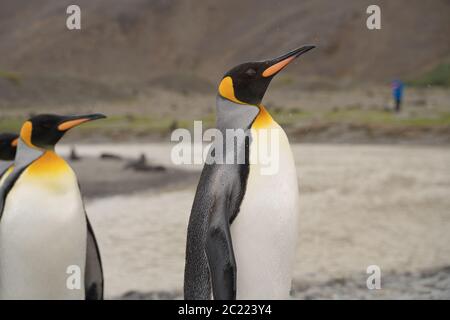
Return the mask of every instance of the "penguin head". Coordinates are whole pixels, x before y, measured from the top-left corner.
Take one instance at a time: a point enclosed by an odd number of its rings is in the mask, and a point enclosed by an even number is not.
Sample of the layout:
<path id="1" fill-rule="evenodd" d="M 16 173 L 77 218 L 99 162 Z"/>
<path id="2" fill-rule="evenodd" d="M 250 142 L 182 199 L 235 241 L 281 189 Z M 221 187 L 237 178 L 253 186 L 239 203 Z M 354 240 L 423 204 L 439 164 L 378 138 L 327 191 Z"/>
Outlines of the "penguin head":
<path id="1" fill-rule="evenodd" d="M 52 149 L 55 145 L 64 135 L 67 131 L 83 123 L 107 117 L 102 114 L 94 114 L 75 116 L 63 116 L 51 114 L 41 114 L 31 118 L 23 124 L 20 135 L 21 140 L 30 147 L 45 149 Z"/>
<path id="2" fill-rule="evenodd" d="M 9 161 L 13 161 L 15 158 L 16 151 L 18 142 L 18 136 L 17 134 L 9 133 L 3 133 L 1 134 L 0 135 L 0 160 Z"/>
<path id="3" fill-rule="evenodd" d="M 299 56 L 314 48 L 316 46 L 304 46 L 274 59 L 258 62 L 250 62 L 241 64 L 233 68 L 225 74 L 219 85 L 219 95 L 224 98 L 239 104 L 258 105 L 260 104 L 269 85 L 273 77 Z"/>

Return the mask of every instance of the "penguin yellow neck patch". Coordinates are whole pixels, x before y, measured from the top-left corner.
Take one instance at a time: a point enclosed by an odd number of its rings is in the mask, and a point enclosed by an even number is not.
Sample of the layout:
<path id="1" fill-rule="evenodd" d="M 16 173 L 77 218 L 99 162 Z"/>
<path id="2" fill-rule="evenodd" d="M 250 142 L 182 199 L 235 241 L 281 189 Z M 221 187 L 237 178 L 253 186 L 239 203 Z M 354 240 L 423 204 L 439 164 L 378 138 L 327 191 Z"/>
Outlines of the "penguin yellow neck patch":
<path id="1" fill-rule="evenodd" d="M 53 151 L 46 151 L 42 156 L 35 161 L 28 167 L 27 172 L 30 176 L 42 178 L 40 177 L 45 177 L 51 178 L 56 177 L 67 173 L 71 171 L 71 169 L 65 160 L 60 157 Z"/>
<path id="2" fill-rule="evenodd" d="M 235 96 L 232 77 L 228 76 L 227 76 L 220 82 L 219 89 L 219 94 L 223 97 L 229 100 L 239 104 L 245 104 L 245 103 L 237 99 Z"/>
<path id="3" fill-rule="evenodd" d="M 271 126 L 274 122 L 273 118 L 272 117 L 263 105 L 258 106 L 260 110 L 258 114 L 253 123 L 252 128 L 257 129 L 267 128 Z"/>

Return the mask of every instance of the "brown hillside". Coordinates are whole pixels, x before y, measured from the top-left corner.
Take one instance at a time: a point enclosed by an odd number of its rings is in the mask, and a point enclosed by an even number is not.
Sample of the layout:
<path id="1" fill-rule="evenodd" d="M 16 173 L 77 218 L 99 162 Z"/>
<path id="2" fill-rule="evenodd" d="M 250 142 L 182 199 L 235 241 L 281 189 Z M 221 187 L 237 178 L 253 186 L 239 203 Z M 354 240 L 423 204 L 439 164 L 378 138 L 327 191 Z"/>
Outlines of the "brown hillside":
<path id="1" fill-rule="evenodd" d="M 209 90 L 229 67 L 246 60 L 262 59 L 280 54 L 294 47 L 309 43 L 315 44 L 319 47 L 287 70 L 285 77 L 298 81 L 332 84 L 352 84 L 389 81 L 394 77 L 413 78 L 450 57 L 450 0 L 421 1 L 417 0 L 377 1 L 353 0 L 340 1 L 326 0 L 230 0 L 224 1 L 190 0 L 79 0 L 75 2 L 82 8 L 82 31 L 70 31 L 65 28 L 66 7 L 74 2 L 70 0 L 15 0 L 0 2 L 0 71 L 12 72 L 20 77 L 20 89 L 10 81 L 0 78 L 0 100 L 17 101 L 29 98 L 41 101 L 62 100 L 81 95 L 87 99 L 110 98 L 130 95 L 134 90 L 150 86 L 161 85 L 170 89 Z M 365 25 L 367 5 L 378 3 L 382 10 L 382 30 L 370 32 Z"/>

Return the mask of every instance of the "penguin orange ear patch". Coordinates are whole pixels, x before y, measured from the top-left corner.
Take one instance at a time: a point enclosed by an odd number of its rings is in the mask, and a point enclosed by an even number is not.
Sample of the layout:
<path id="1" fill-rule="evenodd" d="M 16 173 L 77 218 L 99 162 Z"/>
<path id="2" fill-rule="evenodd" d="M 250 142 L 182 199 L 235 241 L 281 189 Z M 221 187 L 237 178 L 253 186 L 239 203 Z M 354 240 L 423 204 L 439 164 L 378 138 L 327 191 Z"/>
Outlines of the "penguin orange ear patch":
<path id="1" fill-rule="evenodd" d="M 29 146 L 32 147 L 33 145 L 31 141 L 32 129 L 32 124 L 30 121 L 26 121 L 28 122 L 25 122 L 21 129 L 20 136 L 25 143 Z"/>
<path id="2" fill-rule="evenodd" d="M 223 97 L 236 103 L 243 104 L 245 104 L 243 102 L 238 100 L 235 96 L 232 77 L 228 76 L 227 76 L 220 82 L 219 89 L 219 94 Z"/>
<path id="3" fill-rule="evenodd" d="M 18 138 L 14 139 L 11 143 L 12 148 L 13 147 L 17 147 L 18 143 Z"/>

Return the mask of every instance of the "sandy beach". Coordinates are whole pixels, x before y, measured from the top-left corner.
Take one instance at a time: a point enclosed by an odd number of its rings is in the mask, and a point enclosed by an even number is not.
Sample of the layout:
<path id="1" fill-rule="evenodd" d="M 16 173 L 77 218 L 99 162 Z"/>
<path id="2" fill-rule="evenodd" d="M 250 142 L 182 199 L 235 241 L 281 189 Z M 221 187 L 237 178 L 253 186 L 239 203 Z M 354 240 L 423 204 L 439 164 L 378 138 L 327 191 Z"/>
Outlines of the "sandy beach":
<path id="1" fill-rule="evenodd" d="M 308 299 L 332 298 L 394 299 L 401 298 L 450 298 L 450 211 L 450 170 L 450 151 L 447 147 L 360 145 L 319 145 L 297 144 L 292 146 L 297 166 L 301 200 L 299 245 L 293 287 L 293 298 Z M 87 211 L 97 235 L 105 267 L 106 297 L 111 298 L 181 298 L 183 275 L 186 228 L 200 168 L 188 166 L 177 167 L 170 163 L 170 144 L 148 144 L 139 146 L 105 145 L 77 145 L 77 152 L 86 158 L 72 164 L 79 174 L 81 184 L 87 192 Z M 129 157 L 136 157 L 142 153 L 146 154 L 150 162 L 164 165 L 168 170 L 164 173 L 137 173 L 124 170 L 122 161 L 96 159 L 101 152 L 110 152 Z M 382 290 L 368 290 L 366 286 L 366 267 L 378 264 L 382 273 Z M 100 181 L 106 190 L 124 183 L 129 174 L 133 177 L 122 195 L 119 190 L 103 194 L 91 194 Z M 70 147 L 62 146 L 59 151 L 66 155 Z"/>

